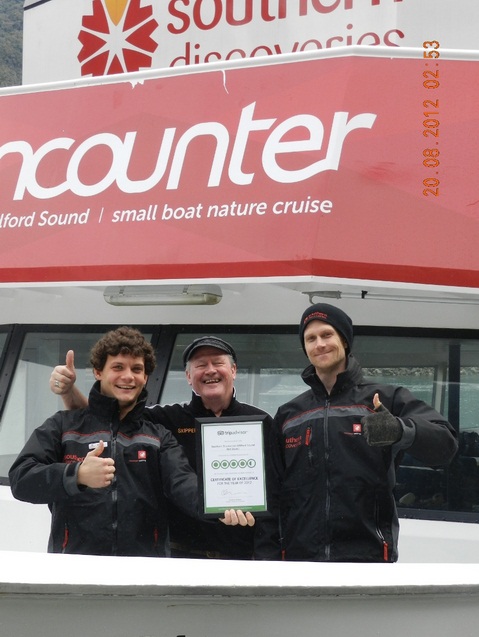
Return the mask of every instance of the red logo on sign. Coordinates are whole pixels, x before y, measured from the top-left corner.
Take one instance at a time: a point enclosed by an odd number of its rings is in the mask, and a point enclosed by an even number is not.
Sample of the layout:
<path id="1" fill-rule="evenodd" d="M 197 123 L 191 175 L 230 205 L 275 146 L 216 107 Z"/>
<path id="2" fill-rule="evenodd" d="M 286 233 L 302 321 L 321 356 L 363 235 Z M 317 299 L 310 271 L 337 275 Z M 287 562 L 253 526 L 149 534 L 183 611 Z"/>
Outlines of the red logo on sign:
<path id="1" fill-rule="evenodd" d="M 152 55 L 159 45 L 151 37 L 158 25 L 157 21 L 152 17 L 152 5 L 140 7 L 140 0 L 93 0 L 92 6 L 93 14 L 82 18 L 82 29 L 79 34 L 79 39 L 82 45 L 78 58 L 81 65 L 81 76 L 98 76 L 137 71 L 143 68 L 152 68 Z"/>
<path id="2" fill-rule="evenodd" d="M 138 460 L 146 460 L 146 451 L 144 450 L 139 450 L 138 453 Z"/>

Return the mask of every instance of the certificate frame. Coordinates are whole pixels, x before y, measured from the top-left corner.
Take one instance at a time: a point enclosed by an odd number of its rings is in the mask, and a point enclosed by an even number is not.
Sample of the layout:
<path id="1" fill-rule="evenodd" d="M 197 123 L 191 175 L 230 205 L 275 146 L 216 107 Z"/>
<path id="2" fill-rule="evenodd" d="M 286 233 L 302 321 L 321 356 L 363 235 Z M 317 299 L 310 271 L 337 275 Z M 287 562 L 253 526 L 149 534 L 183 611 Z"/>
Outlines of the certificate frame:
<path id="1" fill-rule="evenodd" d="M 253 513 L 255 517 L 268 516 L 266 461 L 265 453 L 266 443 L 266 428 L 265 423 L 268 418 L 266 414 L 255 414 L 248 416 L 195 418 L 196 432 L 197 466 L 200 516 L 204 518 L 215 518 L 222 517 L 226 509 L 239 509 Z"/>

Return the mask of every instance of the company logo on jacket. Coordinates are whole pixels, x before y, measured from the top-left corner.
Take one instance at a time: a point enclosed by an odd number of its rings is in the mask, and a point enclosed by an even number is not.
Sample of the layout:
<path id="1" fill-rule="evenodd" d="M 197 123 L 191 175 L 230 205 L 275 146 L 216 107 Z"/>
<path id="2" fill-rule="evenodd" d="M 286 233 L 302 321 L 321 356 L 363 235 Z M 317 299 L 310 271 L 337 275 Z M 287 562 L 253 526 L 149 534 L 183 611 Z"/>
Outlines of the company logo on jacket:
<path id="1" fill-rule="evenodd" d="M 299 437 L 292 437 L 286 438 L 285 443 L 285 448 L 288 449 L 292 449 L 301 446 L 302 442 L 302 436 L 297 436 Z"/>

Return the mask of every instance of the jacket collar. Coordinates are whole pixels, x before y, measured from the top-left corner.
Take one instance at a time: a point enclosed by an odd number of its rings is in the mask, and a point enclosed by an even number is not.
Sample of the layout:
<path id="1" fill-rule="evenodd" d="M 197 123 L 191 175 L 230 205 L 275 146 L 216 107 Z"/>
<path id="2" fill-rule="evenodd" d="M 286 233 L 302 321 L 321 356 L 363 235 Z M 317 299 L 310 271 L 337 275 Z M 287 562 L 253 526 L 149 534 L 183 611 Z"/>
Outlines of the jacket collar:
<path id="1" fill-rule="evenodd" d="M 90 390 L 89 399 L 89 406 L 91 410 L 96 416 L 105 418 L 110 421 L 119 417 L 119 404 L 116 398 L 104 395 L 100 391 L 100 381 L 96 381 Z M 146 404 L 147 396 L 147 392 L 144 388 L 139 396 L 137 403 L 129 413 L 125 417 L 121 422 L 126 422 L 137 419 L 143 412 Z"/>
<path id="2" fill-rule="evenodd" d="M 198 414 L 205 417 L 214 416 L 213 412 L 205 407 L 200 396 L 195 392 L 193 390 L 192 395 L 191 405 L 194 411 Z M 236 395 L 236 391 L 233 387 L 233 395 L 231 400 L 227 408 L 222 412 L 222 416 L 227 416 L 233 411 L 235 406 L 237 402 Z"/>
<path id="3" fill-rule="evenodd" d="M 336 382 L 330 394 L 333 395 L 339 393 L 347 388 L 348 388 L 359 383 L 363 379 L 362 369 L 359 363 L 352 354 L 349 354 L 347 360 L 347 365 L 346 370 L 337 375 Z M 327 392 L 323 384 L 317 375 L 313 365 L 309 365 L 303 372 L 301 376 L 303 381 L 315 391 L 327 396 Z"/>

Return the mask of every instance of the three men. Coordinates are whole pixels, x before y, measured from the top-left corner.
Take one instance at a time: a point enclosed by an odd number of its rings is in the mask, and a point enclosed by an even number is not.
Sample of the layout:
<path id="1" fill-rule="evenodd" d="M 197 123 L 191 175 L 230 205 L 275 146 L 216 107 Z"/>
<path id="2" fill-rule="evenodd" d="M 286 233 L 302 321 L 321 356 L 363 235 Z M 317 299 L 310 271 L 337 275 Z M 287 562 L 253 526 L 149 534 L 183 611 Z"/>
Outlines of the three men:
<path id="1" fill-rule="evenodd" d="M 276 519 L 255 527 L 254 556 L 260 559 L 387 562 L 396 562 L 399 525 L 394 496 L 395 471 L 405 452 L 427 465 L 435 467 L 447 465 L 457 451 L 456 435 L 451 425 L 437 412 L 403 387 L 376 384 L 364 380 L 361 368 L 351 353 L 354 327 L 349 316 L 335 306 L 319 303 L 308 308 L 302 315 L 299 331 L 301 346 L 311 362 L 301 376 L 310 389 L 279 408 L 272 426 L 268 458 L 273 466 L 268 482 L 269 502 Z M 184 353 L 186 376 L 193 389 L 193 399 L 188 405 L 156 406 L 147 411 L 177 435 L 188 454 L 195 462 L 194 418 L 209 415 L 241 415 L 260 412 L 250 406 L 243 406 L 234 399 L 233 381 L 236 373 L 236 355 L 229 344 L 216 337 L 201 337 L 188 346 Z M 187 516 L 184 525 L 172 526 L 174 546 L 178 556 L 195 556 L 195 538 L 201 537 L 198 557 L 208 557 L 210 550 L 205 537 L 214 538 L 213 557 L 237 557 L 229 545 L 211 534 L 197 535 Z M 73 373 L 60 365 L 52 374 L 52 387 L 71 403 L 75 402 L 72 386 Z M 244 557 L 252 557 L 250 548 Z"/>

